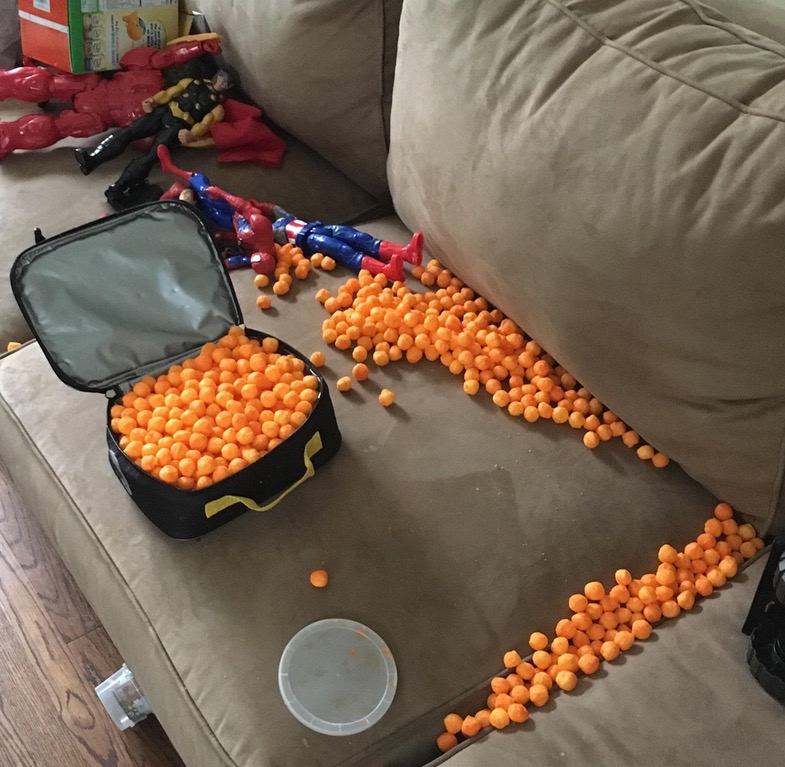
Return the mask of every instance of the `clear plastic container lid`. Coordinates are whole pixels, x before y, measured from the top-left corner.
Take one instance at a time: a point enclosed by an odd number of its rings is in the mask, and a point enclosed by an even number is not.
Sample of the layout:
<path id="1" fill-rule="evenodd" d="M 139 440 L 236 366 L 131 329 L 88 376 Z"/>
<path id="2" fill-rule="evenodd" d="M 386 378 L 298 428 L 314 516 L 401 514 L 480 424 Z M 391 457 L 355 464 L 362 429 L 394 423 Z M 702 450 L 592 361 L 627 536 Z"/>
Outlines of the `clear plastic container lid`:
<path id="1" fill-rule="evenodd" d="M 312 730 L 329 735 L 351 735 L 367 729 L 377 723 L 390 707 L 397 688 L 397 668 L 391 652 L 380 636 L 364 625 L 348 619 L 332 618 L 313 623 L 300 630 L 288 643 L 281 657 L 279 668 L 279 686 L 283 700 L 295 718 Z"/>

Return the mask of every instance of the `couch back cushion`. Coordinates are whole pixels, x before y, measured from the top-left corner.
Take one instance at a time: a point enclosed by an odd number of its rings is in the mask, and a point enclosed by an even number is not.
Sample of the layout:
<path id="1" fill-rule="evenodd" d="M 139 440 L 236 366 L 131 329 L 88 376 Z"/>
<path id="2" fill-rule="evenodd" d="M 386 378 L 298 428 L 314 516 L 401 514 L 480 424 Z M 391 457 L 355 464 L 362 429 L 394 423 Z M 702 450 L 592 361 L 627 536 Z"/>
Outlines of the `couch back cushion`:
<path id="1" fill-rule="evenodd" d="M 432 253 L 519 324 L 604 403 L 696 479 L 764 529 L 785 525 L 781 493 L 785 420 L 785 163 L 785 47 L 728 22 L 717 12 L 692 0 L 504 0 L 482 4 L 408 0 L 402 17 L 393 104 L 389 178 L 395 206 L 408 227 L 422 229 Z"/>
<path id="2" fill-rule="evenodd" d="M 386 169 L 390 108 L 399 19 L 403 0 L 264 0 L 186 0 L 185 9 L 203 11 L 212 30 L 225 36 L 224 50 L 228 63 L 238 71 L 242 87 L 273 121 L 318 152 L 372 195 L 381 196 L 387 192 Z"/>

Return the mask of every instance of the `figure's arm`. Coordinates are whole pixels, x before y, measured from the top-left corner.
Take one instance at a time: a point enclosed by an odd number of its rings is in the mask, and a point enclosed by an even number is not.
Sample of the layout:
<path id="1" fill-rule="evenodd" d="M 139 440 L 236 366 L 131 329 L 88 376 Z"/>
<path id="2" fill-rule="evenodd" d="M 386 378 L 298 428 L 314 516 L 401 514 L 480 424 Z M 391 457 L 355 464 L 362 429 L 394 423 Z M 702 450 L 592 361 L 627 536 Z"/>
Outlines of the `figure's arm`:
<path id="1" fill-rule="evenodd" d="M 210 144 L 213 143 L 212 139 L 207 139 L 206 137 L 211 125 L 218 123 L 224 118 L 224 107 L 219 103 L 213 110 L 204 117 L 201 121 L 190 128 L 182 130 L 178 135 L 181 144 L 188 146 L 195 146 L 197 141 L 202 145 L 202 141 L 209 140 Z"/>
<path id="2" fill-rule="evenodd" d="M 262 212 L 267 218 L 273 221 L 291 215 L 281 207 L 271 202 L 264 202 L 251 198 L 249 201 L 252 205 Z"/>
<path id="3" fill-rule="evenodd" d="M 251 202 L 240 197 L 226 192 L 218 187 L 210 186 L 203 191 L 210 197 L 214 199 L 220 199 L 226 202 L 237 212 L 244 216 L 248 217 L 254 213 L 260 212 Z"/>
<path id="4" fill-rule="evenodd" d="M 200 36 L 186 37 L 168 44 L 165 49 L 160 50 L 152 46 L 144 46 L 130 51 L 123 55 L 119 61 L 121 68 L 129 70 L 145 70 L 149 69 L 162 70 L 175 65 L 180 65 L 195 59 L 202 55 L 219 55 L 222 50 L 221 46 L 222 38 L 217 34 L 212 34 L 204 37 Z"/>
<path id="5" fill-rule="evenodd" d="M 145 112 L 149 112 L 157 106 L 164 105 L 182 93 L 192 80 L 187 78 L 181 80 L 176 84 L 167 89 L 159 91 L 151 97 L 146 99 L 141 103 Z"/>

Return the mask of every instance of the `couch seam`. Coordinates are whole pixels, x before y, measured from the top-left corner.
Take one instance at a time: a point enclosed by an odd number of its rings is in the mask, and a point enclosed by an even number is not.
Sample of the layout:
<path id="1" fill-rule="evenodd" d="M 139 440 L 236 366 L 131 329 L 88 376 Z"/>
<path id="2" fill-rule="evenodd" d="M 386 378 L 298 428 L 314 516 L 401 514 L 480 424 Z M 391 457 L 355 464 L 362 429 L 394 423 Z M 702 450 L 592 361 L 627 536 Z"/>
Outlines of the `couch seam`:
<path id="1" fill-rule="evenodd" d="M 777 475 L 774 481 L 769 506 L 769 513 L 765 522 L 765 529 L 762 533 L 767 533 L 774 521 L 781 498 L 785 479 L 785 426 L 783 426 L 781 443 L 780 444 L 778 470 Z"/>
<path id="2" fill-rule="evenodd" d="M 386 0 L 379 0 L 380 17 L 381 25 L 380 67 L 379 65 L 378 99 L 379 120 L 381 124 L 382 140 L 385 150 L 385 154 L 389 155 L 390 142 L 388 137 L 389 133 L 389 120 L 385 116 L 384 110 L 385 98 L 386 53 L 387 39 L 387 27 Z M 386 160 L 385 162 L 385 176 L 386 174 Z"/>
<path id="3" fill-rule="evenodd" d="M 166 661 L 173 671 L 188 705 L 202 722 L 209 736 L 222 752 L 222 760 L 231 767 L 238 767 L 236 761 L 228 753 L 207 721 L 185 685 L 158 633 L 127 581 L 114 562 L 92 526 L 89 522 L 33 439 L 4 396 L 0 393 L 0 403 L 18 430 L 23 439 L 28 442 L 41 466 L 49 469 L 50 477 L 62 491 L 64 497 L 75 513 L 83 527 L 98 545 L 104 562 L 115 574 L 135 609 L 143 618 L 148 629 L 156 638 Z"/>
<path id="4" fill-rule="evenodd" d="M 684 4 L 689 6 L 705 25 L 717 28 L 733 36 L 740 41 L 764 51 L 774 54 L 781 58 L 785 59 L 785 51 L 781 50 L 782 46 L 774 40 L 772 46 L 764 45 L 761 41 L 753 39 L 745 34 L 741 34 L 738 30 L 752 31 L 745 28 L 729 19 L 727 23 L 708 17 L 695 2 L 695 0 L 679 0 Z M 758 35 L 762 39 L 766 39 L 762 35 Z"/>
<path id="5" fill-rule="evenodd" d="M 724 103 L 741 113 L 752 116 L 766 118 L 781 123 L 785 123 L 785 116 L 780 116 L 750 107 L 725 94 L 711 89 L 652 60 L 640 53 L 616 41 L 609 38 L 582 17 L 566 7 L 560 0 L 546 0 L 546 2 L 567 17 L 576 25 L 580 27 L 603 46 L 617 51 L 665 77 L 673 79 L 694 90 Z M 752 46 L 761 48 L 756 43 L 746 40 L 742 40 Z"/>

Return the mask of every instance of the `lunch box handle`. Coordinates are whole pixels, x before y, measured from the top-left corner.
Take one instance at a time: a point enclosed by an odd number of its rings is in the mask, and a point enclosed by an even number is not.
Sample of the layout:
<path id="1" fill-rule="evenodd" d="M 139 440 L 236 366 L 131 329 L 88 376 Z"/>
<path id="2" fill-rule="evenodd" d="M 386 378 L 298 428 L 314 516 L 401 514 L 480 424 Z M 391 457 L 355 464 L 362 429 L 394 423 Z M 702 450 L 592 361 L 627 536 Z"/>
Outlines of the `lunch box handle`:
<path id="1" fill-rule="evenodd" d="M 305 469 L 304 475 L 283 491 L 271 502 L 263 506 L 256 503 L 253 499 L 241 496 L 227 495 L 205 504 L 205 515 L 208 519 L 223 510 L 237 503 L 241 503 L 251 510 L 262 512 L 269 510 L 276 506 L 280 501 L 301 484 L 316 473 L 311 458 L 322 449 L 322 442 L 320 433 L 316 432 L 305 445 L 303 458 Z"/>

